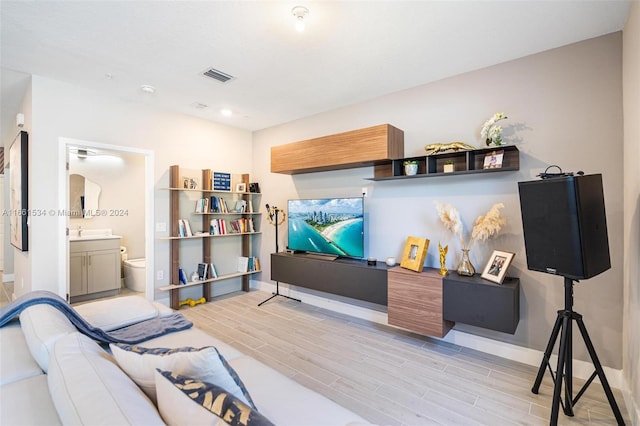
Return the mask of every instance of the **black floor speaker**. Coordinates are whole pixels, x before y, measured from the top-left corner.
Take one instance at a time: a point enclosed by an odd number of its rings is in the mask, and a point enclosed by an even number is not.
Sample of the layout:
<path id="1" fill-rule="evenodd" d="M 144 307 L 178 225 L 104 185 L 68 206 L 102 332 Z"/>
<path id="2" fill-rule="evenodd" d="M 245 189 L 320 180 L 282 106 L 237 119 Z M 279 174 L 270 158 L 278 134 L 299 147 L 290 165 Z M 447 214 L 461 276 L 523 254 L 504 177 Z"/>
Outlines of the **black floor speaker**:
<path id="1" fill-rule="evenodd" d="M 528 269 L 559 275 L 577 280 L 590 278 L 610 268 L 610 259 L 603 190 L 601 174 L 578 176 L 565 176 L 518 183 L 527 262 Z"/>

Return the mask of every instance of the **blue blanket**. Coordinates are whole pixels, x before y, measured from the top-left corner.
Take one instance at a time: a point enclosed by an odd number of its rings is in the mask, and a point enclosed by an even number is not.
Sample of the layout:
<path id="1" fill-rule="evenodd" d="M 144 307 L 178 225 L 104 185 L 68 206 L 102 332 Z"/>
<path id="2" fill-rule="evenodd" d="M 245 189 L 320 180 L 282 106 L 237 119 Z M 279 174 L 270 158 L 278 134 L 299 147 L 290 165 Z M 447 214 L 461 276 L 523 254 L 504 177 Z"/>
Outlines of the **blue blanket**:
<path id="1" fill-rule="evenodd" d="M 190 328 L 193 324 L 181 314 L 175 313 L 169 316 L 158 317 L 112 331 L 106 332 L 99 328 L 94 327 L 78 314 L 73 307 L 56 294 L 48 291 L 34 291 L 19 297 L 14 301 L 0 309 L 0 327 L 5 325 L 21 313 L 25 309 L 36 304 L 47 304 L 61 311 L 80 332 L 102 343 L 115 343 L 134 344 L 170 333 Z"/>

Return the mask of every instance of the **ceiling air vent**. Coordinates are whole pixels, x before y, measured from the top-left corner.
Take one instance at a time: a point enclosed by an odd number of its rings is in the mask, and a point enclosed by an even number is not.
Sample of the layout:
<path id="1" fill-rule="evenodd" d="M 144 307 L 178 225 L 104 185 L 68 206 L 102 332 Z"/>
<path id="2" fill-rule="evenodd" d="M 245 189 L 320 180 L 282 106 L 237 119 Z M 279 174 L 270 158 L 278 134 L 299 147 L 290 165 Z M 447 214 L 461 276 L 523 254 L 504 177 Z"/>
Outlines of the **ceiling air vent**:
<path id="1" fill-rule="evenodd" d="M 210 78 L 214 79 L 220 82 L 225 83 L 235 78 L 235 77 L 213 68 L 211 68 L 203 72 L 203 75 Z"/>

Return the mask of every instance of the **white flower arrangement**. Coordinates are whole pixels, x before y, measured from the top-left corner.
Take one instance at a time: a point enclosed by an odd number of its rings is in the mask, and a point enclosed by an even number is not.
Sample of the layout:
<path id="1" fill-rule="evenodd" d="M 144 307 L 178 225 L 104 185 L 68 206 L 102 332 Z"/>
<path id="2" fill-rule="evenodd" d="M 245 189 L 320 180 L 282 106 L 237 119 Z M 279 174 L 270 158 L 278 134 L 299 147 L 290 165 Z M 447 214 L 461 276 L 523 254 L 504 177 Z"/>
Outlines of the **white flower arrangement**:
<path id="1" fill-rule="evenodd" d="M 476 220 L 470 237 L 468 245 L 463 236 L 463 227 L 458 210 L 454 207 L 448 204 L 442 204 L 436 201 L 436 207 L 440 219 L 447 229 L 460 238 L 462 249 L 469 250 L 475 241 L 484 242 L 491 237 L 497 235 L 506 223 L 506 219 L 500 214 L 500 210 L 505 206 L 501 203 L 495 203 L 489 210 L 486 215 L 479 216 Z"/>
<path id="2" fill-rule="evenodd" d="M 503 113 L 496 113 L 489 119 L 485 122 L 481 131 L 481 138 L 485 140 L 487 146 L 498 146 L 502 145 L 503 140 L 502 133 L 502 127 L 496 124 L 497 122 L 509 118 Z"/>

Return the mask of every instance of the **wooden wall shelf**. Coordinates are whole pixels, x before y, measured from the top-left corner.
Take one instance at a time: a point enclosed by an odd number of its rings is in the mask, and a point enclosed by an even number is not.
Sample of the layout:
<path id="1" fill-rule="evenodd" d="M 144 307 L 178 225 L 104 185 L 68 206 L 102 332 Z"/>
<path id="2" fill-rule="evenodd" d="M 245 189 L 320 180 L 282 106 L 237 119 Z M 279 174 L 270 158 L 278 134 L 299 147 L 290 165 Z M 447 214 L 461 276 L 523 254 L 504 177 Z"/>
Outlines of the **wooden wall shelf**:
<path id="1" fill-rule="evenodd" d="M 376 165 L 381 162 L 389 163 L 389 160 L 394 160 L 400 158 L 404 155 L 404 132 L 388 124 L 375 126 L 273 147 L 271 149 L 271 173 L 295 174 L 335 170 Z"/>
<path id="2" fill-rule="evenodd" d="M 519 149 L 515 146 L 510 145 L 502 147 L 484 148 L 475 150 L 452 152 L 429 156 L 423 156 L 397 159 L 374 165 L 374 177 L 369 180 L 377 181 L 406 179 L 484 173 L 502 172 L 519 170 Z M 504 151 L 502 168 L 483 169 L 485 157 L 495 151 Z M 404 175 L 403 163 L 407 160 L 416 160 L 418 164 L 418 174 L 409 176 Z M 444 173 L 444 167 L 445 163 L 453 161 L 455 171 Z"/>

